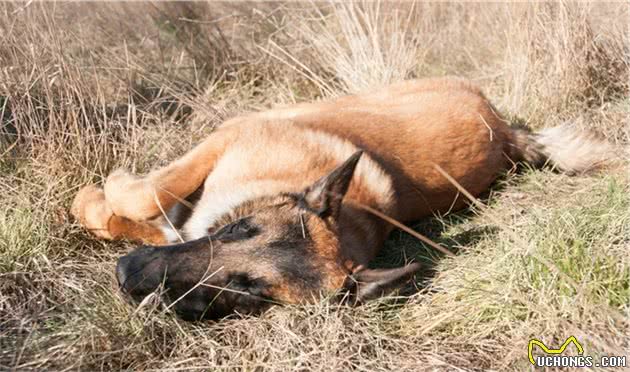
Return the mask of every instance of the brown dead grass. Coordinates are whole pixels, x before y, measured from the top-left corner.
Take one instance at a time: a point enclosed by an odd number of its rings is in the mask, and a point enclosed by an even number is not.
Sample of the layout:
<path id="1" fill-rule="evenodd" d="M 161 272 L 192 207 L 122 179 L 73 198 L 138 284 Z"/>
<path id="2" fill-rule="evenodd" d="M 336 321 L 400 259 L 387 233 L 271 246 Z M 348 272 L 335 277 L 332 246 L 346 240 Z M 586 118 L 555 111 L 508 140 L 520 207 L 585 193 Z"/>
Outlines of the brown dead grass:
<path id="1" fill-rule="evenodd" d="M 436 275 L 410 299 L 388 299 L 356 309 L 320 304 L 275 308 L 260 317 L 237 317 L 217 323 L 185 323 L 164 312 L 159 301 L 136 309 L 120 298 L 113 274 L 115 260 L 132 245 L 95 241 L 69 219 L 68 206 L 80 185 L 100 180 L 120 165 L 141 173 L 179 156 L 227 118 L 241 112 L 346 93 L 405 78 L 457 74 L 479 82 L 497 107 L 516 120 L 538 128 L 568 121 L 599 130 L 620 146 L 628 144 L 630 42 L 627 26 L 628 4 L 501 4 L 357 3 L 353 5 L 326 3 L 207 3 L 110 3 L 0 4 L 0 347 L 0 369 L 269 370 L 527 370 L 526 341 L 535 336 L 554 346 L 572 334 L 582 341 L 588 355 L 627 354 L 630 274 L 630 203 L 626 171 L 578 178 L 536 171 L 506 177 L 487 201 L 490 208 L 443 216 L 421 222 L 417 228 L 460 254 L 446 259 L 401 232 L 394 232 L 378 264 L 395 266 L 413 258 L 431 264 Z"/>

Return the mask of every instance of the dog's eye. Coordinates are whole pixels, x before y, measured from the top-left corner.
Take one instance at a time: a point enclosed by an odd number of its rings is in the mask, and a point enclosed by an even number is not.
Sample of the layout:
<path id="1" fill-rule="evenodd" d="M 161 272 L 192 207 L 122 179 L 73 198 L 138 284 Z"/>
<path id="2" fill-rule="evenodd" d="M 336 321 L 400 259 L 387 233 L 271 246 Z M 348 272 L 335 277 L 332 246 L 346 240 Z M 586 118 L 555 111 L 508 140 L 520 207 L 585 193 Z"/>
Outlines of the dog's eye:
<path id="1" fill-rule="evenodd" d="M 226 242 L 231 241 L 244 240 L 253 237 L 259 233 L 259 228 L 252 223 L 252 217 L 246 217 L 231 223 L 221 228 L 213 234 L 213 238 Z"/>

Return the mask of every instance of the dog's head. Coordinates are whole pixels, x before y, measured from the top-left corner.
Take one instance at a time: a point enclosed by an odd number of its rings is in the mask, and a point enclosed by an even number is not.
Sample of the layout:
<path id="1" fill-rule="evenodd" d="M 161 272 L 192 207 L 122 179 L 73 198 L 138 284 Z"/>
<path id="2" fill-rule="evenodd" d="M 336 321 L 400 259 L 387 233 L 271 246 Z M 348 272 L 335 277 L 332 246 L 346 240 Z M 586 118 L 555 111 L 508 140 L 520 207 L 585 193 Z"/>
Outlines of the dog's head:
<path id="1" fill-rule="evenodd" d="M 165 290 L 166 299 L 181 316 L 187 319 L 220 318 L 235 312 L 244 313 L 259 313 L 275 303 L 297 303 L 315 299 L 323 293 L 333 293 L 339 290 L 354 301 L 359 302 L 379 296 L 408 281 L 420 267 L 416 264 L 394 270 L 379 270 L 361 269 L 353 272 L 345 265 L 339 249 L 338 221 L 343 198 L 347 191 L 361 153 L 359 151 L 330 173 L 299 193 L 279 195 L 257 199 L 240 206 L 240 210 L 228 216 L 204 238 L 180 244 L 162 247 L 143 246 L 120 259 L 117 268 L 117 276 L 122 290 L 136 299 L 140 299 L 161 287 Z"/>

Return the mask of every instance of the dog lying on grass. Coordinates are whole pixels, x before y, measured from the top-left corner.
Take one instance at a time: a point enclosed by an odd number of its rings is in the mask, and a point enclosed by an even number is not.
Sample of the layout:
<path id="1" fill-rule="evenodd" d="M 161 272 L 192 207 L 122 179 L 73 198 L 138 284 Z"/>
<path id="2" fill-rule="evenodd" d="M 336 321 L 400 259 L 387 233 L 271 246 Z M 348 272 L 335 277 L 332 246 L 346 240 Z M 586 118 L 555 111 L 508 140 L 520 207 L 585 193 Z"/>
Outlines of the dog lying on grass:
<path id="1" fill-rule="evenodd" d="M 476 196 L 485 192 L 500 174 L 519 161 L 538 167 L 548 163 L 565 172 L 582 172 L 601 165 L 609 158 L 611 147 L 606 142 L 563 126 L 532 133 L 509 127 L 477 87 L 462 79 L 442 78 L 405 81 L 370 93 L 244 115 L 228 121 L 187 154 L 163 168 L 141 177 L 117 170 L 108 177 L 103 189 L 93 185 L 82 188 L 73 202 L 72 213 L 81 224 L 100 239 L 127 239 L 146 243 L 118 261 L 117 275 L 122 291 L 139 300 L 161 287 L 176 312 L 187 319 L 220 318 L 233 313 L 259 313 L 275 303 L 297 303 L 316 299 L 323 293 L 342 293 L 357 304 L 386 294 L 410 280 L 421 267 L 416 263 L 394 269 L 368 269 L 369 263 L 376 256 L 393 227 L 383 216 L 404 222 L 467 206 L 456 185 Z"/>

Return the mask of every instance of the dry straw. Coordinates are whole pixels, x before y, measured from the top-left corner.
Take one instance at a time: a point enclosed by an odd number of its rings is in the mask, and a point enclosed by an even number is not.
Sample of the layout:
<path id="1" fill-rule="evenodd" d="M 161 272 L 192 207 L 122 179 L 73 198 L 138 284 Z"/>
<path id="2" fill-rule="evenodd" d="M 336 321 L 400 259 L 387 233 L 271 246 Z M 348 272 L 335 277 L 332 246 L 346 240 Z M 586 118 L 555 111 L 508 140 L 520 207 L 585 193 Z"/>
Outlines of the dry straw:
<path id="1" fill-rule="evenodd" d="M 599 130 L 613 143 L 628 144 L 628 80 L 630 48 L 627 4 L 580 3 L 480 4 L 380 2 L 250 3 L 0 3 L 0 321 L 0 369 L 7 370 L 362 370 L 523 370 L 531 368 L 526 356 L 528 340 L 535 336 L 550 346 L 574 334 L 590 355 L 627 353 L 630 273 L 629 257 L 630 207 L 627 173 L 621 172 L 572 177 L 545 171 L 527 171 L 501 179 L 479 209 L 430 218 L 413 227 L 440 246 L 458 254 L 441 258 L 412 236 L 394 231 L 376 265 L 397 267 L 414 258 L 432 268 L 411 298 L 392 298 L 356 308 L 332 305 L 326 299 L 311 305 L 275 307 L 260 317 L 236 317 L 216 323 L 185 323 L 172 315 L 155 295 L 136 310 L 120 296 L 113 272 L 116 259 L 133 245 L 96 241 L 71 221 L 67 210 L 79 186 L 100 181 L 119 166 L 141 174 L 184 153 L 226 118 L 246 111 L 357 91 L 407 78 L 453 74 L 473 78 L 511 121 L 539 128 L 581 118 L 579 125 Z"/>

